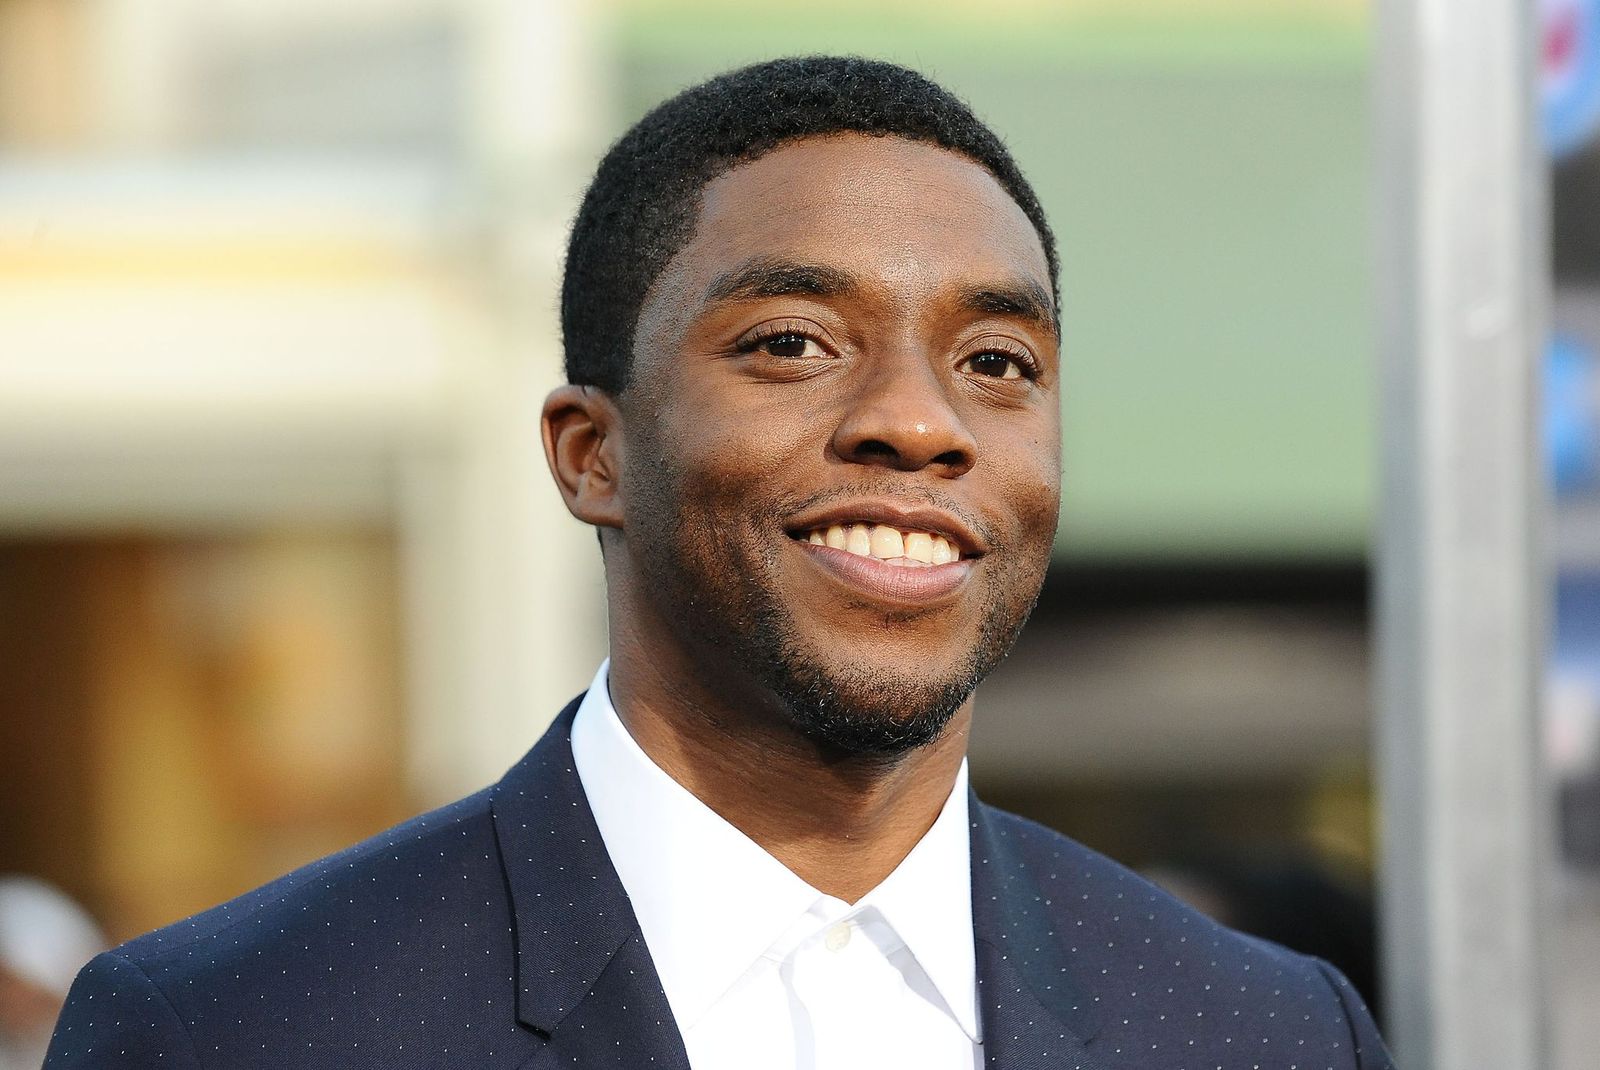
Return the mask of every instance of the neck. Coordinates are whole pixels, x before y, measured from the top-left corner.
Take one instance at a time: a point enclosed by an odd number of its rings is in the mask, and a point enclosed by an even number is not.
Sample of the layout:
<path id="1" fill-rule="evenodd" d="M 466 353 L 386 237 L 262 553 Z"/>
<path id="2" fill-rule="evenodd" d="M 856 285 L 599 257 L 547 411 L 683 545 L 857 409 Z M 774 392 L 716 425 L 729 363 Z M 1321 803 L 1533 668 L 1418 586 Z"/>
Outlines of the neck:
<path id="1" fill-rule="evenodd" d="M 623 724 L 648 756 L 685 788 L 817 890 L 852 904 L 883 881 L 931 827 L 947 800 L 966 751 L 972 702 L 963 705 L 934 744 L 895 757 L 839 755 L 798 733 L 777 710 L 771 695 L 725 695 L 707 685 L 691 667 L 625 642 L 613 642 L 609 692 Z"/>

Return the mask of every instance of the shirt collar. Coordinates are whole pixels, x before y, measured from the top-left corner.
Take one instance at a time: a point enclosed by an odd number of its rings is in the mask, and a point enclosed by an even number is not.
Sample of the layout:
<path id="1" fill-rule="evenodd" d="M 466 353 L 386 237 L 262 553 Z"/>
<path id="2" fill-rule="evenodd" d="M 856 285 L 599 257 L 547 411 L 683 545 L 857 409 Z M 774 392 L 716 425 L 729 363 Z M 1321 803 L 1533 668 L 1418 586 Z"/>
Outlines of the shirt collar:
<path id="1" fill-rule="evenodd" d="M 575 766 L 608 853 L 626 892 L 680 1029 L 690 1029 L 721 996 L 775 944 L 793 934 L 796 921 L 828 898 L 806 883 L 658 767 L 630 735 L 608 699 L 608 662 L 603 662 L 576 714 L 571 736 Z M 967 768 L 963 761 L 950 796 L 931 829 L 889 876 L 850 912 L 876 907 L 913 955 L 962 1029 L 978 1038 L 968 827 Z"/>
<path id="2" fill-rule="evenodd" d="M 967 764 L 963 759 L 949 797 L 933 825 L 895 870 L 857 904 L 857 908 L 876 906 L 914 956 L 963 1030 L 975 1041 L 979 1038 L 972 917 Z"/>

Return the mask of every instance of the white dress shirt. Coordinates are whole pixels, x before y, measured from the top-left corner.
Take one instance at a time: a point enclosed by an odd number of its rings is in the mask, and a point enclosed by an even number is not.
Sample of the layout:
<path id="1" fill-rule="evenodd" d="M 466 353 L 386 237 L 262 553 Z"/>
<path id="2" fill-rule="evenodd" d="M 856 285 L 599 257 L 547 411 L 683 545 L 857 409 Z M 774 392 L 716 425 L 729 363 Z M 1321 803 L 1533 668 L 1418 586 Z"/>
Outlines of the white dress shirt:
<path id="1" fill-rule="evenodd" d="M 971 904 L 966 763 L 934 825 L 888 878 L 854 905 L 816 891 L 654 764 L 625 728 L 608 698 L 608 663 L 603 663 L 577 712 L 571 735 L 575 765 L 608 853 L 628 894 L 694 1070 L 919 1067 L 928 1070 L 970 1070 L 981 1065 Z"/>

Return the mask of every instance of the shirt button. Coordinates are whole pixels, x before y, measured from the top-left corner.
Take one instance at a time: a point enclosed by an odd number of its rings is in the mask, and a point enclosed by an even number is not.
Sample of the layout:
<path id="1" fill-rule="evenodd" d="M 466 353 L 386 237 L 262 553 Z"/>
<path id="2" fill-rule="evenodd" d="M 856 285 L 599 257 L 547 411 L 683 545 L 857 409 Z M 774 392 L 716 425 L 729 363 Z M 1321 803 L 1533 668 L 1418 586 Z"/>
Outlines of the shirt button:
<path id="1" fill-rule="evenodd" d="M 824 942 L 827 949 L 836 952 L 842 950 L 850 941 L 853 927 L 847 922 L 842 922 L 834 925 L 827 931 Z"/>

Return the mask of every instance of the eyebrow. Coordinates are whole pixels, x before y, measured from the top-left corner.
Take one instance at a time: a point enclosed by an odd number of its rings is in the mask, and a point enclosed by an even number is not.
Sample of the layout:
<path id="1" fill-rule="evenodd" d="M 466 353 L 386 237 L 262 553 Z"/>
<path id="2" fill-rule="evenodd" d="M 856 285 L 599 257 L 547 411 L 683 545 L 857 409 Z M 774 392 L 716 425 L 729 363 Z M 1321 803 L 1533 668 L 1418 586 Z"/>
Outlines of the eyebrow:
<path id="1" fill-rule="evenodd" d="M 839 296 L 857 289 L 855 279 L 846 272 L 827 266 L 770 258 L 756 258 L 712 280 L 706 296 L 712 302 L 733 299 L 755 299 L 797 295 L 825 297 Z"/>
<path id="2" fill-rule="evenodd" d="M 1053 336 L 1058 336 L 1059 329 L 1052 296 L 1035 282 L 1028 280 L 1009 284 L 984 286 L 961 290 L 959 299 L 962 306 L 970 311 L 1014 317 L 1032 323 L 1035 327 L 1045 330 Z"/>
<path id="3" fill-rule="evenodd" d="M 855 277 L 845 271 L 825 265 L 762 257 L 753 259 L 714 278 L 707 289 L 708 303 L 744 299 L 748 300 L 787 296 L 835 297 L 858 291 L 860 287 Z M 960 307 L 969 312 L 1015 317 L 1057 337 L 1059 329 L 1053 300 L 1049 292 L 1033 280 L 1019 280 L 962 288 L 957 298 Z"/>

